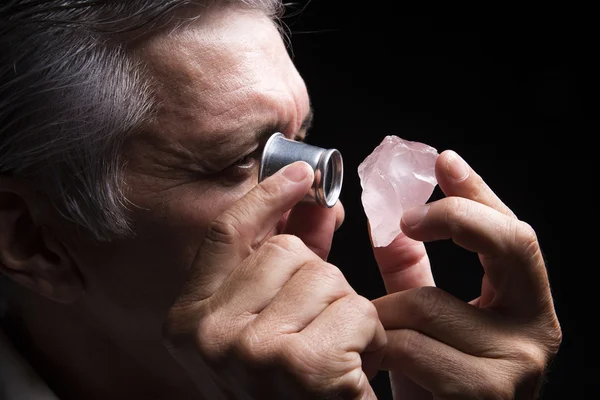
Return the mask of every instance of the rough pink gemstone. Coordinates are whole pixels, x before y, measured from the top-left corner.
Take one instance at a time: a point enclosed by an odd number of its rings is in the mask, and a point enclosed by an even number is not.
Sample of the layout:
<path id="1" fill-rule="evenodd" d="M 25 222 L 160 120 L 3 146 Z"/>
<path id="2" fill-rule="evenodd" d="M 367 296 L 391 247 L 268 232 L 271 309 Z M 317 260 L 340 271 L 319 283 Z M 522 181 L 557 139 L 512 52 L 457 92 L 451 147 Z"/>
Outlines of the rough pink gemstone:
<path id="1" fill-rule="evenodd" d="M 371 232 L 374 246 L 379 247 L 384 247 L 390 244 L 401 232 L 400 221 L 404 211 L 414 206 L 425 204 L 432 194 L 437 184 L 434 168 L 438 153 L 436 149 L 425 144 L 402 139 L 396 136 L 386 136 L 380 145 L 359 165 L 358 170 L 362 188 L 362 203 L 371 228 Z"/>

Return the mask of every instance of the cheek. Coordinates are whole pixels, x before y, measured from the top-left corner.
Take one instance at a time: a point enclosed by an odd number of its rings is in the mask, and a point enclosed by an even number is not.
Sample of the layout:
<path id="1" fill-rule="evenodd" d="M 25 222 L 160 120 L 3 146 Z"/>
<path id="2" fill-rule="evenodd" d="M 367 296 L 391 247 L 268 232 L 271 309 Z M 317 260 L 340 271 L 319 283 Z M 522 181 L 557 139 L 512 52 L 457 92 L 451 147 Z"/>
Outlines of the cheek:
<path id="1" fill-rule="evenodd" d="M 201 190 L 192 189 L 179 191 L 161 206 L 160 211 L 156 213 L 146 226 L 148 230 L 153 231 L 155 235 L 163 237 L 168 242 L 172 242 L 180 253 L 178 257 L 184 257 L 188 259 L 194 257 L 203 240 L 210 222 L 232 206 L 250 190 L 256 183 L 253 179 L 235 186 L 215 186 Z"/>
<path id="2" fill-rule="evenodd" d="M 125 308 L 143 319 L 153 319 L 158 315 L 160 319 L 178 294 L 205 236 L 206 230 L 210 222 L 244 195 L 254 185 L 249 182 L 233 187 L 222 187 L 205 190 L 181 189 L 165 191 L 161 200 L 132 210 L 131 215 L 135 236 L 131 239 L 102 244 L 91 243 L 78 248 L 75 252 L 86 283 L 87 301 L 92 304 L 98 314 L 104 315 L 103 320 L 110 320 L 117 325 L 122 322 L 111 320 L 117 317 Z"/>

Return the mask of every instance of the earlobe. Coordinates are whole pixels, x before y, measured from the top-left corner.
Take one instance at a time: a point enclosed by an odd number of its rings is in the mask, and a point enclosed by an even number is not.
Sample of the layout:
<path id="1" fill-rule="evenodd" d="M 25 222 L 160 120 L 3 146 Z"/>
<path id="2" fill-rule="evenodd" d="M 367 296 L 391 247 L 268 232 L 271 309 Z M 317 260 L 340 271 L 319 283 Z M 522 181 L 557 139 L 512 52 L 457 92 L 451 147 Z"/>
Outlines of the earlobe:
<path id="1" fill-rule="evenodd" d="M 17 283 L 33 291 L 54 301 L 62 303 L 72 303 L 79 297 L 83 290 L 83 284 L 78 268 L 64 245 L 53 235 L 52 231 L 34 217 L 38 201 L 24 185 L 9 178 L 0 176 L 0 271 Z"/>

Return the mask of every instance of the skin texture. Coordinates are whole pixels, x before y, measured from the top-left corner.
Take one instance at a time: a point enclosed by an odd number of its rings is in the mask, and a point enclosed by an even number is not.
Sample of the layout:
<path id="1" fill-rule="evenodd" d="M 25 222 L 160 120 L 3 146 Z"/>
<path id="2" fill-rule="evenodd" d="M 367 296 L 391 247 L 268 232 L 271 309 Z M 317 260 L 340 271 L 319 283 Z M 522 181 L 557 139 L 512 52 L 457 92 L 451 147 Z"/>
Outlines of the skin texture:
<path id="1" fill-rule="evenodd" d="M 410 399 L 490 398 L 536 399 L 542 384 L 544 371 L 557 352 L 562 339 L 560 326 L 555 313 L 545 265 L 535 233 L 529 225 L 519 220 L 459 155 L 452 151 L 444 151 L 436 162 L 436 176 L 446 198 L 408 211 L 403 215 L 401 226 L 403 233 L 387 248 L 375 248 L 375 255 L 389 295 L 374 301 L 389 339 L 383 367 L 391 371 L 393 388 L 396 393 L 410 393 Z M 467 304 L 434 287 L 434 283 L 423 242 L 450 239 L 456 244 L 478 254 L 485 274 L 482 281 L 481 295 Z"/>
<path id="2" fill-rule="evenodd" d="M 412 399 L 489 398 L 534 398 L 548 362 L 557 351 L 561 339 L 543 261 L 533 230 L 513 214 L 454 152 L 442 152 L 436 166 L 437 180 L 447 197 L 430 205 L 424 218 L 415 218 L 423 208 L 406 211 L 402 223 L 403 234 L 388 247 L 373 250 L 389 294 L 372 302 L 356 294 L 337 267 L 326 261 L 334 232 L 344 218 L 341 204 L 330 210 L 299 203 L 311 185 L 313 174 L 305 163 L 296 163 L 257 185 L 258 159 L 267 134 L 277 131 L 300 140 L 306 133 L 303 124 L 311 110 L 307 91 L 274 25 L 264 15 L 237 8 L 220 8 L 182 29 L 146 37 L 137 44 L 136 54 L 147 63 L 155 79 L 161 106 L 154 121 L 141 133 L 128 139 L 124 153 L 127 164 L 125 179 L 136 238 L 100 244 L 61 221 L 52 208 L 23 183 L 2 177 L 0 261 L 7 276 L 33 290 L 15 290 L 12 337 L 61 398 L 167 398 L 171 399 L 206 398 L 376 398 L 368 382 L 378 369 L 390 370 L 396 397 Z M 447 239 L 478 253 L 486 273 L 480 297 L 468 305 L 435 288 L 423 241 Z"/>

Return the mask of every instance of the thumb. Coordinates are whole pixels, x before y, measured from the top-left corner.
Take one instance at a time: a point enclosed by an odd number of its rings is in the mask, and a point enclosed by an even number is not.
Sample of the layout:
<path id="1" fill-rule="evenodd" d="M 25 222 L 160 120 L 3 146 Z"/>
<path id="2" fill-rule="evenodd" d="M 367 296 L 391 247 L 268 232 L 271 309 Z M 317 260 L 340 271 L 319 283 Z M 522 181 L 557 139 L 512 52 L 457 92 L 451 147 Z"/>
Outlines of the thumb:
<path id="1" fill-rule="evenodd" d="M 190 274 L 182 292 L 182 297 L 200 300 L 211 296 L 235 268 L 257 248 L 267 238 L 284 214 L 288 211 L 306 195 L 314 178 L 312 168 L 304 162 L 296 162 L 285 167 L 256 186 L 213 221 L 210 226 L 204 241 L 190 270 Z"/>

